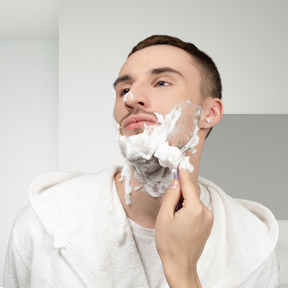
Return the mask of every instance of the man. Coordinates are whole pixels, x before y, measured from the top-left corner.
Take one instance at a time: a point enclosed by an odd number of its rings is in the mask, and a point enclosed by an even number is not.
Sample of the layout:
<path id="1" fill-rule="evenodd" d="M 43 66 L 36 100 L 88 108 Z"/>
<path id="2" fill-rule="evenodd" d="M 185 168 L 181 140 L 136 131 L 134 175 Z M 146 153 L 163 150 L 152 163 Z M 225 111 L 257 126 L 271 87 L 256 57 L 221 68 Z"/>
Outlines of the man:
<path id="1" fill-rule="evenodd" d="M 198 176 L 201 154 L 204 142 L 212 127 L 219 122 L 223 113 L 221 98 L 221 80 L 216 67 L 211 58 L 191 44 L 170 36 L 151 36 L 133 48 L 114 83 L 116 94 L 114 117 L 119 126 L 119 142 L 127 162 L 123 168 L 117 167 L 95 174 L 53 173 L 42 175 L 31 184 L 29 197 L 31 204 L 20 212 L 15 223 L 7 255 L 4 287 L 175 287 L 278 287 L 278 268 L 274 250 L 278 235 L 277 222 L 269 210 L 258 203 L 232 199 L 214 184 Z M 157 138 L 158 131 L 166 125 L 169 117 L 179 116 L 189 104 L 201 108 L 201 117 L 196 113 L 191 116 L 193 123 L 193 145 L 184 150 L 187 134 L 173 132 L 177 137 L 177 146 L 169 143 L 170 131 L 164 141 L 168 152 L 160 157 L 157 145 L 151 157 L 147 157 L 147 146 Z M 172 154 L 176 150 L 176 163 L 163 164 Z M 170 180 L 178 166 L 186 169 L 179 169 L 180 179 Z M 182 206 L 178 211 L 174 210 L 182 196 Z M 147 136 L 149 140 L 144 145 L 141 141 Z M 182 123 L 189 123 L 189 117 Z"/>

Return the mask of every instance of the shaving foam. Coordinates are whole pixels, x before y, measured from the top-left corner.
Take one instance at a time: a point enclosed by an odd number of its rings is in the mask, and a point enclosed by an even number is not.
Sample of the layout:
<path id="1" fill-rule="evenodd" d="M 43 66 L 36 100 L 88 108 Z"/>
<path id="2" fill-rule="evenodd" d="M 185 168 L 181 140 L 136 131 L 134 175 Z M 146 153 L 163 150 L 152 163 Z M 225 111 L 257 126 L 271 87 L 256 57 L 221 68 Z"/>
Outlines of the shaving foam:
<path id="1" fill-rule="evenodd" d="M 118 125 L 116 140 L 118 141 L 121 152 L 126 160 L 121 173 L 120 181 L 125 180 L 125 200 L 127 205 L 131 205 L 131 201 L 130 196 L 132 192 L 131 180 L 135 178 L 140 185 L 133 190 L 141 189 L 153 197 L 161 197 L 166 191 L 174 175 L 177 171 L 178 165 L 180 169 L 186 169 L 191 173 L 194 169 L 189 160 L 190 158 L 187 153 L 196 153 L 195 147 L 199 144 L 198 130 L 199 132 L 198 122 L 202 114 L 202 110 L 201 106 L 193 105 L 189 100 L 175 106 L 169 114 L 163 115 L 155 112 L 159 125 L 146 126 L 143 133 L 127 137 L 120 134 L 120 126 Z M 192 121 L 192 127 L 189 132 L 183 135 L 183 127 L 187 121 Z M 189 119 L 183 119 L 183 115 L 188 118 L 187 114 L 183 113 L 184 108 L 186 112 L 188 108 L 192 107 L 193 113 L 189 115 Z M 178 138 L 183 140 L 179 143 Z"/>
<path id="2" fill-rule="evenodd" d="M 131 100 L 133 100 L 134 96 L 132 93 L 132 92 L 129 91 L 129 92 L 125 94 L 123 98 L 123 102 L 126 103 L 128 97 L 130 97 Z"/>

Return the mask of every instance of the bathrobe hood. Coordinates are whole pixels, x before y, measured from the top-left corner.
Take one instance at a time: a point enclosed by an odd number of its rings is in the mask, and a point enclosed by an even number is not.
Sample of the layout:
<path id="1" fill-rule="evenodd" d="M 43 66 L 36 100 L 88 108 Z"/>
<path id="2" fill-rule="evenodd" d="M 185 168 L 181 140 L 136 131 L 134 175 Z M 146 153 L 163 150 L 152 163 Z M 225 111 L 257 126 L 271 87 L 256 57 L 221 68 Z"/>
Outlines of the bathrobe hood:
<path id="1" fill-rule="evenodd" d="M 35 179 L 30 186 L 29 198 L 32 208 L 48 234 L 53 240 L 53 247 L 58 250 L 79 277 L 85 287 L 142 287 L 148 288 L 148 284 L 140 257 L 138 253 L 127 217 L 117 194 L 113 178 L 119 167 L 114 168 L 95 174 L 73 173 L 47 173 Z M 278 228 L 276 220 L 270 211 L 259 203 L 232 198 L 226 194 L 215 184 L 203 178 L 199 178 L 199 183 L 202 187 L 200 200 L 214 213 L 214 224 L 209 238 L 198 263 L 198 273 L 203 287 L 240 287 L 267 260 L 272 253 L 276 245 L 278 237 Z"/>

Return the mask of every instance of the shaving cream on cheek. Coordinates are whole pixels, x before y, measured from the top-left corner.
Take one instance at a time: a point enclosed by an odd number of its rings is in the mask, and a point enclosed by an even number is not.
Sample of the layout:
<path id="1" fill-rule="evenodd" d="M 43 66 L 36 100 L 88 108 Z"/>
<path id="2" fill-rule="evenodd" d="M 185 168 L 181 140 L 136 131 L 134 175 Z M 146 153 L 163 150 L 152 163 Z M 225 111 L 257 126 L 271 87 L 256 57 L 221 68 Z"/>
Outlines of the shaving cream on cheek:
<path id="1" fill-rule="evenodd" d="M 135 178 L 139 184 L 136 190 L 140 188 L 153 197 L 159 197 L 165 193 L 178 168 L 190 170 L 188 172 L 193 172 L 193 167 L 189 161 L 189 157 L 186 156 L 187 152 L 196 153 L 195 148 L 199 142 L 198 131 L 198 121 L 202 115 L 202 111 L 201 107 L 190 103 L 190 101 L 186 101 L 174 107 L 170 113 L 166 115 L 155 113 L 158 120 L 159 125 L 151 126 L 146 126 L 143 133 L 127 137 L 120 134 L 120 127 L 118 126 L 116 139 L 119 144 L 121 152 L 126 160 L 122 170 L 120 181 L 125 180 L 125 198 L 127 206 L 131 204 L 130 196 L 132 192 L 131 178 Z"/>

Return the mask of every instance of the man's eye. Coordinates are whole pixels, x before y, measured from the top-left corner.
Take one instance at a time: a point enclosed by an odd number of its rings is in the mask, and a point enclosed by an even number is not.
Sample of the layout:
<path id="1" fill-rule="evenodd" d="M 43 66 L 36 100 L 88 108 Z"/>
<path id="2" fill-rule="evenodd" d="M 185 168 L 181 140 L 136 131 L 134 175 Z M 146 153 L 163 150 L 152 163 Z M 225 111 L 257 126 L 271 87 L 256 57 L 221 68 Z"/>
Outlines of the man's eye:
<path id="1" fill-rule="evenodd" d="M 157 87 L 166 86 L 170 85 L 168 82 L 164 81 L 159 81 L 156 86 Z"/>
<path id="2" fill-rule="evenodd" d="M 128 88 L 126 88 L 120 91 L 120 96 L 123 96 L 128 93 L 130 89 Z"/>

